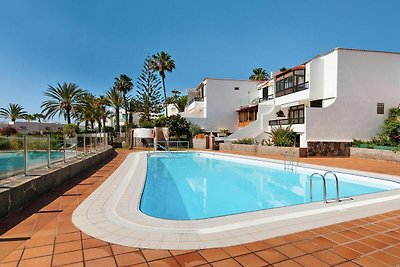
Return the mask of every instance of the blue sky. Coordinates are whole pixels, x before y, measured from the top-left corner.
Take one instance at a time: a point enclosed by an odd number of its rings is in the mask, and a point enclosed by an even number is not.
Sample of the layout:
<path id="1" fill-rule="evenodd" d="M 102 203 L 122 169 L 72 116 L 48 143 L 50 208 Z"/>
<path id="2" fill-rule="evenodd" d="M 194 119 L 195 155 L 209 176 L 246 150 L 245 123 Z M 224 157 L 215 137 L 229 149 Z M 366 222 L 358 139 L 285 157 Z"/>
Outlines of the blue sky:
<path id="1" fill-rule="evenodd" d="M 112 86 L 114 77 L 124 72 L 136 81 L 146 56 L 164 50 L 176 60 L 176 70 L 167 76 L 167 90 L 176 89 L 185 92 L 187 88 L 194 87 L 205 77 L 213 77 L 247 79 L 254 67 L 263 67 L 269 71 L 296 65 L 316 55 L 337 47 L 345 47 L 380 50 L 400 51 L 400 15 L 400 1 L 338 0 L 333 1 L 323 0 L 247 0 L 204 0 L 200 1 L 174 0 L 40 0 L 30 1 L 13 0 L 0 2 L 0 108 L 12 103 L 19 103 L 30 113 L 39 112 L 41 103 L 44 99 L 43 93 L 49 84 L 54 85 L 58 82 L 75 82 L 82 88 L 101 95 Z"/>

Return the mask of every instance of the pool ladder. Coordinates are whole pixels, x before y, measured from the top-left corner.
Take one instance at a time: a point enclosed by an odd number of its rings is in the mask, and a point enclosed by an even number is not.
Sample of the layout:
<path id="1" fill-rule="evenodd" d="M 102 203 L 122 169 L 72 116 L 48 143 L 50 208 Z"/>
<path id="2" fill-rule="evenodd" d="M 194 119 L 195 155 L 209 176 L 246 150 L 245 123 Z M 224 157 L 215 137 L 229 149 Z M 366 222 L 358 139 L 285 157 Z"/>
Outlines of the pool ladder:
<path id="1" fill-rule="evenodd" d="M 310 177 L 310 199 L 311 203 L 313 199 L 312 190 L 312 180 L 313 176 L 319 176 L 322 178 L 323 182 L 323 195 L 324 203 L 339 202 L 346 200 L 352 200 L 352 198 L 344 198 L 340 199 L 339 194 L 339 183 L 337 175 L 333 172 L 332 171 L 328 171 L 323 175 L 320 173 L 313 173 Z M 326 178 L 329 174 L 333 175 L 335 179 L 336 187 L 336 199 L 332 201 L 328 201 L 327 198 L 327 187 Z"/>
<path id="2" fill-rule="evenodd" d="M 288 170 L 292 171 L 294 170 L 294 166 L 298 166 L 298 160 L 299 162 L 298 154 L 296 158 L 296 153 L 292 152 L 285 152 L 284 154 L 283 152 L 284 160 L 284 170 Z"/>

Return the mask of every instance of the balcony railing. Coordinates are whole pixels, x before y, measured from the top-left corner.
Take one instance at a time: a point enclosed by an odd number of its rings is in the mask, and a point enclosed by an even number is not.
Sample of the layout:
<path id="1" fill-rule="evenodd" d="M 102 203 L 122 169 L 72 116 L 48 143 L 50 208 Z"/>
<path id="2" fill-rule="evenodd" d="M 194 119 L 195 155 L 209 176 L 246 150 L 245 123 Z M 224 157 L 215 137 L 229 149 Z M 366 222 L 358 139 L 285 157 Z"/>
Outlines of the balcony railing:
<path id="1" fill-rule="evenodd" d="M 304 124 L 304 117 L 299 117 L 301 118 L 294 118 L 284 119 L 274 120 L 270 120 L 269 123 L 270 126 L 285 125 L 300 124 Z"/>
<path id="2" fill-rule="evenodd" d="M 188 106 L 194 102 L 203 102 L 204 101 L 204 97 L 194 97 L 194 98 L 190 100 L 187 104 L 187 106 Z"/>
<path id="3" fill-rule="evenodd" d="M 272 95 L 267 95 L 269 96 L 264 96 L 261 98 L 259 98 L 259 103 L 270 100 L 274 99 L 274 96 Z"/>
<path id="4" fill-rule="evenodd" d="M 286 95 L 297 92 L 305 90 L 309 88 L 309 83 L 307 82 L 300 84 L 278 91 L 276 91 L 275 96 L 276 97 L 278 97 Z"/>

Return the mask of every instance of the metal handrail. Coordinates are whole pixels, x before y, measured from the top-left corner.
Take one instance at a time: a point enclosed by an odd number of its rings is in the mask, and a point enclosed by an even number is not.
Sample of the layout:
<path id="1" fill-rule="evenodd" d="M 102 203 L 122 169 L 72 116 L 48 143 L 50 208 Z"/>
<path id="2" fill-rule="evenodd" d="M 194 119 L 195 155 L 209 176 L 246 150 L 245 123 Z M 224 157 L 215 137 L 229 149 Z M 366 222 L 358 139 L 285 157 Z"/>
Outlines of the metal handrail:
<path id="1" fill-rule="evenodd" d="M 312 202 L 313 197 L 312 194 L 312 177 L 315 176 L 320 176 L 323 180 L 323 190 L 324 202 L 327 203 L 327 192 L 326 181 L 325 176 L 319 173 L 313 173 L 310 177 L 310 201 Z"/>
<path id="2" fill-rule="evenodd" d="M 326 180 L 326 176 L 329 174 L 331 174 L 335 177 L 336 185 L 336 201 L 339 202 L 341 201 L 339 197 L 339 183 L 337 175 L 333 172 L 331 171 L 326 172 L 324 175 L 323 175 Z"/>

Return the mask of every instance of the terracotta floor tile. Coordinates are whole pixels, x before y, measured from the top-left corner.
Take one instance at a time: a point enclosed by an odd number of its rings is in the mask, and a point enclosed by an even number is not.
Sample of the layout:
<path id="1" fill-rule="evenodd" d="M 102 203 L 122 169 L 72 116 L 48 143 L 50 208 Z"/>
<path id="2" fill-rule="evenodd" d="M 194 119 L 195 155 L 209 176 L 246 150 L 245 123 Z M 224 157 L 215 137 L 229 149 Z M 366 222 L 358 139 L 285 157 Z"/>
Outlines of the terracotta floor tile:
<path id="1" fill-rule="evenodd" d="M 298 235 L 303 239 L 310 239 L 318 236 L 319 235 L 311 231 L 304 231 L 296 233 Z"/>
<path id="2" fill-rule="evenodd" d="M 313 240 L 304 240 L 299 242 L 293 243 L 293 245 L 302 250 L 306 252 L 311 253 L 321 250 L 323 250 L 323 248 L 321 248 L 321 246 L 313 242 L 311 241 Z"/>
<path id="3" fill-rule="evenodd" d="M 271 248 L 272 249 L 267 249 L 262 251 L 256 252 L 256 254 L 270 264 L 272 264 L 280 262 L 288 259 L 288 257 L 284 255 L 275 249 Z"/>
<path id="4" fill-rule="evenodd" d="M 319 235 L 324 235 L 329 234 L 334 232 L 334 231 L 328 228 L 324 227 L 319 227 L 321 228 L 312 229 L 311 231 Z"/>
<path id="5" fill-rule="evenodd" d="M 30 259 L 22 260 L 18 266 L 19 267 L 46 267 L 51 265 L 51 256 L 46 256 L 44 257 L 39 257 Z"/>
<path id="6" fill-rule="evenodd" d="M 361 254 L 366 254 L 371 252 L 375 250 L 375 248 L 369 246 L 364 244 L 357 241 L 353 241 L 355 242 L 348 243 L 347 242 L 346 247 L 348 247 L 354 250 L 363 253 Z"/>
<path id="7" fill-rule="evenodd" d="M 386 253 L 382 251 L 379 251 L 369 254 L 369 256 L 379 261 L 391 266 L 396 266 L 400 265 L 400 258 L 394 256 L 390 254 Z"/>
<path id="8" fill-rule="evenodd" d="M 400 243 L 400 241 L 399 240 L 392 237 L 388 235 L 383 234 L 380 234 L 372 236 L 372 238 L 377 239 L 379 241 L 389 244 L 395 244 Z"/>
<path id="9" fill-rule="evenodd" d="M 248 254 L 236 257 L 235 258 L 236 261 L 240 263 L 243 267 L 256 267 L 265 266 L 269 264 L 261 258 L 256 255 L 252 253 L 253 254 Z"/>
<path id="10" fill-rule="evenodd" d="M 102 258 L 86 261 L 85 262 L 85 266 L 88 267 L 115 267 L 117 266 L 113 257 L 105 257 L 107 258 Z"/>
<path id="11" fill-rule="evenodd" d="M 369 246 L 373 247 L 377 249 L 382 249 L 389 246 L 388 244 L 377 240 L 378 239 L 370 238 L 366 238 L 358 241 Z"/>
<path id="12" fill-rule="evenodd" d="M 124 246 L 113 244 L 111 244 L 112 250 L 115 256 L 116 255 L 122 254 L 126 253 L 133 252 L 140 250 L 137 248 L 135 248 Z"/>
<path id="13" fill-rule="evenodd" d="M 80 240 L 76 240 L 78 241 L 74 241 L 68 242 L 55 244 L 54 251 L 55 254 L 58 254 L 82 249 L 82 245 Z"/>
<path id="14" fill-rule="evenodd" d="M 241 267 L 241 265 L 233 259 L 231 258 L 223 260 L 220 261 L 214 262 L 211 265 L 214 267 Z"/>
<path id="15" fill-rule="evenodd" d="M 0 267 L 14 267 L 18 266 L 18 261 L 13 262 L 1 263 L 0 262 Z"/>
<path id="16" fill-rule="evenodd" d="M 74 252 L 69 252 L 60 254 L 56 254 L 53 256 L 53 260 L 52 264 L 55 266 L 63 265 L 68 264 L 80 262 L 84 261 L 83 260 L 83 258 L 82 251 L 72 251 Z"/>
<path id="17" fill-rule="evenodd" d="M 57 235 L 56 239 L 56 243 L 61 243 L 68 242 L 72 241 L 81 240 L 81 237 L 80 232 L 76 232 L 74 233 L 70 233 Z"/>
<path id="18" fill-rule="evenodd" d="M 21 259 L 22 254 L 23 250 L 13 250 L 13 251 L 3 258 L 0 262 L 1 263 L 13 262 L 18 261 Z"/>
<path id="19" fill-rule="evenodd" d="M 180 267 L 179 263 L 173 257 L 169 257 L 169 258 L 160 259 L 155 261 L 150 262 L 149 265 L 151 267 Z"/>
<path id="20" fill-rule="evenodd" d="M 103 247 L 98 247 L 86 249 L 84 249 L 84 260 L 86 261 L 94 259 L 112 256 L 112 254 L 110 246 L 101 246 Z"/>
<path id="21" fill-rule="evenodd" d="M 353 231 L 360 234 L 364 236 L 370 236 L 374 234 L 375 234 L 375 232 L 364 227 L 356 227 L 358 228 L 353 228 L 352 231 Z"/>
<path id="22" fill-rule="evenodd" d="M 394 246 L 386 248 L 383 251 L 397 257 L 400 257 L 400 247 Z"/>
<path id="23" fill-rule="evenodd" d="M 287 242 L 284 238 L 280 237 L 274 237 L 276 238 L 269 239 L 262 241 L 265 242 L 269 247 L 273 247 L 282 245 L 287 244 Z"/>
<path id="24" fill-rule="evenodd" d="M 387 267 L 389 266 L 369 256 L 364 256 L 359 258 L 352 260 L 356 263 L 362 266 L 366 266 L 381 267 Z"/>
<path id="25" fill-rule="evenodd" d="M 27 248 L 25 249 L 23 254 L 22 257 L 23 260 L 26 259 L 40 257 L 50 255 L 53 253 L 53 247 L 52 245 L 48 245 L 48 246 L 37 247 L 31 248 Z"/>
<path id="26" fill-rule="evenodd" d="M 336 265 L 347 261 L 347 260 L 333 253 L 328 250 L 321 250 L 323 251 L 319 251 L 312 254 L 312 256 L 314 256 L 330 265 Z"/>
<path id="27" fill-rule="evenodd" d="M 325 238 L 333 241 L 337 243 L 341 244 L 353 241 L 353 239 L 347 237 L 342 235 L 339 233 L 335 233 L 331 234 L 324 236 Z"/>
<path id="28" fill-rule="evenodd" d="M 329 250 L 334 253 L 346 259 L 351 260 L 355 259 L 356 258 L 361 256 L 362 254 L 358 252 L 344 246 L 340 246 L 330 249 Z"/>
<path id="29" fill-rule="evenodd" d="M 32 238 L 27 242 L 26 247 L 29 248 L 33 247 L 44 246 L 54 244 L 54 237 L 49 237 L 45 238 L 41 237 L 42 238 Z"/>
<path id="30" fill-rule="evenodd" d="M 220 261 L 218 260 L 226 259 L 230 257 L 230 255 L 226 253 L 223 249 L 219 248 L 213 248 L 215 249 L 210 249 L 200 250 L 199 252 L 203 258 L 204 258 L 209 262 Z"/>
<path id="31" fill-rule="evenodd" d="M 195 266 L 207 263 L 205 259 L 197 252 L 190 252 L 192 253 L 184 254 L 180 255 L 175 257 L 181 266 Z"/>
<path id="32" fill-rule="evenodd" d="M 398 231 L 388 231 L 390 232 L 386 232 L 385 235 L 387 235 L 398 240 L 400 240 L 400 231 L 396 232 Z M 400 227 L 400 222 L 399 225 Z"/>
<path id="33" fill-rule="evenodd" d="M 329 266 L 328 264 L 313 256 L 308 254 L 294 259 L 294 261 L 295 261 L 300 264 L 304 266 L 316 266 L 320 267 Z"/>
<path id="34" fill-rule="evenodd" d="M 278 246 L 280 247 L 275 247 L 275 249 L 286 256 L 290 258 L 292 258 L 304 255 L 304 254 L 308 254 L 307 253 L 300 249 L 290 244 L 286 244 L 288 245 Z"/>
<path id="35" fill-rule="evenodd" d="M 266 243 L 262 241 L 256 241 L 258 242 L 247 243 L 242 245 L 244 246 L 251 251 L 254 252 L 268 248 L 270 248 L 270 246 Z M 283 237 L 286 239 L 287 236 Z"/>
<path id="36" fill-rule="evenodd" d="M 83 242 L 83 248 L 85 249 L 97 247 L 108 245 L 108 243 L 104 241 L 98 239 L 90 238 L 89 239 L 85 239 L 81 242 Z"/>
<path id="37" fill-rule="evenodd" d="M 338 265 L 334 266 L 337 267 L 358 267 L 362 266 L 363 267 L 368 267 L 366 266 L 360 265 L 350 261 L 347 262 L 343 263 L 342 263 Z M 374 266 L 369 266 L 372 267 Z"/>
<path id="38" fill-rule="evenodd" d="M 185 254 L 192 252 L 195 252 L 192 250 L 169 250 L 171 254 L 175 256 Z"/>
<path id="39" fill-rule="evenodd" d="M 171 253 L 167 250 L 156 250 L 144 249 L 146 250 L 142 250 L 142 252 L 147 261 L 152 261 L 160 259 L 165 258 L 171 257 Z"/>
<path id="40" fill-rule="evenodd" d="M 118 266 L 127 266 L 145 262 L 147 261 L 145 259 L 139 251 L 137 252 L 132 252 L 124 254 L 116 255 L 115 257 Z"/>
<path id="41" fill-rule="evenodd" d="M 229 254 L 229 255 L 233 257 L 249 253 L 250 251 L 245 246 L 241 245 L 237 245 L 237 246 L 224 247 L 223 250 Z"/>
<path id="42" fill-rule="evenodd" d="M 353 240 L 357 240 L 365 237 L 365 236 L 351 230 L 346 230 L 339 233 L 344 236 Z"/>
<path id="43" fill-rule="evenodd" d="M 303 266 L 299 264 L 293 260 L 288 260 L 278 263 L 277 263 L 272 266 L 277 267 L 301 267 Z"/>

